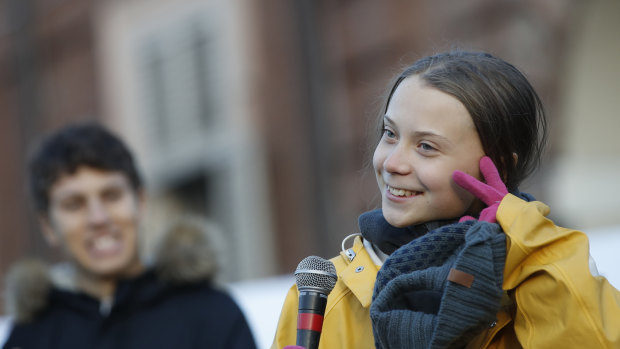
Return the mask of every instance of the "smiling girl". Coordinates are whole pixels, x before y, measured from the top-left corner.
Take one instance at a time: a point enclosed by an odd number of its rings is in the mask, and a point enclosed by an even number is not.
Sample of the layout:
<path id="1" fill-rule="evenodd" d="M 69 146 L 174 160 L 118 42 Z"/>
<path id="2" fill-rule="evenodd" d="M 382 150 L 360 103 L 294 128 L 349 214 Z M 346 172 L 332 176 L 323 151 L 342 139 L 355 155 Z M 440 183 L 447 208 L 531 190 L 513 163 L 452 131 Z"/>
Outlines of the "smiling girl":
<path id="1" fill-rule="evenodd" d="M 582 232 L 558 227 L 546 217 L 550 208 L 518 190 L 519 185 L 540 163 L 546 137 L 546 123 L 540 100 L 526 78 L 512 65 L 488 53 L 455 51 L 422 58 L 407 68 L 396 78 L 379 119 L 380 131 L 373 159 L 373 165 L 382 199 L 380 209 L 362 214 L 359 219 L 360 230 L 350 248 L 346 248 L 346 238 L 340 256 L 333 258 L 339 278 L 328 299 L 319 348 L 545 348 L 558 347 L 617 348 L 620 344 L 620 293 L 603 278 L 590 271 L 587 238 Z M 273 347 L 278 348 L 295 343 L 298 292 L 293 285 L 285 301 Z"/>

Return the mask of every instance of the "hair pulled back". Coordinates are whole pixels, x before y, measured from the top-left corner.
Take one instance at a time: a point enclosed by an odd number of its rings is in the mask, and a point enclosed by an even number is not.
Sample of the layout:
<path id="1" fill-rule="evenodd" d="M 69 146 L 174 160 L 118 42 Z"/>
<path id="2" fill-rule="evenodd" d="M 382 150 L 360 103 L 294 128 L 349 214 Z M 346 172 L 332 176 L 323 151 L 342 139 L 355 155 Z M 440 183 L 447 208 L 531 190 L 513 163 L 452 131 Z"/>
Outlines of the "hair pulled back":
<path id="1" fill-rule="evenodd" d="M 453 96 L 461 102 L 470 114 L 479 136 L 485 153 L 493 160 L 510 191 L 516 190 L 519 184 L 539 166 L 546 141 L 547 126 L 543 108 L 539 97 L 524 75 L 509 63 L 486 52 L 451 51 L 422 58 L 403 70 L 393 83 L 382 112 L 385 114 L 393 94 L 403 80 L 411 76 L 417 76 L 428 86 Z M 380 130 L 383 130 L 383 115 L 379 115 Z M 515 162 L 513 153 L 518 156 Z"/>

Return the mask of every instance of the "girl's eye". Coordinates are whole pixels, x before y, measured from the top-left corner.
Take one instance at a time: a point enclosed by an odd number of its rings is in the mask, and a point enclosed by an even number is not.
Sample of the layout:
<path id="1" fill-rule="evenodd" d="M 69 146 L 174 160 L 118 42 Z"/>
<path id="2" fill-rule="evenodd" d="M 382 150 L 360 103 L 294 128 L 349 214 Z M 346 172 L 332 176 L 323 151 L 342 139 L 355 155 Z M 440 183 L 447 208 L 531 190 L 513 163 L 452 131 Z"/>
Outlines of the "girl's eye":
<path id="1" fill-rule="evenodd" d="M 435 149 L 434 147 L 427 143 L 420 143 L 419 147 L 424 151 L 434 151 Z"/>
<path id="2" fill-rule="evenodd" d="M 384 128 L 383 131 L 383 135 L 387 137 L 388 138 L 394 138 L 397 136 L 392 131 L 386 128 Z"/>

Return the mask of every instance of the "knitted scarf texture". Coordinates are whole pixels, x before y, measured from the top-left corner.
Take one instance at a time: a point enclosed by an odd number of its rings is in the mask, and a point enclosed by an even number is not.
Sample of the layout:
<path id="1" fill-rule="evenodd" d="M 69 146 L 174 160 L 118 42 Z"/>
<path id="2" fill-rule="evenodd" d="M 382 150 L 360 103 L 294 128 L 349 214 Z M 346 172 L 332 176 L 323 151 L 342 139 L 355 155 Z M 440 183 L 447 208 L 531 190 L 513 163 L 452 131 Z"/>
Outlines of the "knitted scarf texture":
<path id="1" fill-rule="evenodd" d="M 370 241 L 384 253 L 389 255 L 399 248 L 412 240 L 421 236 L 431 231 L 444 225 L 455 223 L 457 220 L 439 220 L 403 228 L 398 228 L 391 225 L 384 218 L 381 209 L 376 209 L 364 213 L 358 217 L 358 224 L 362 235 L 366 240 Z"/>
<path id="2" fill-rule="evenodd" d="M 496 223 L 473 221 L 443 225 L 420 236 L 414 236 L 406 243 L 394 251 L 384 263 L 377 276 L 370 312 L 376 348 L 459 348 L 464 346 L 495 320 L 503 293 L 502 286 L 505 257 L 505 236 Z M 471 284 L 464 285 L 449 278 L 452 269 L 474 280 Z M 374 215 L 374 228 L 387 224 L 382 215 Z M 363 232 L 369 225 L 362 227 L 360 218 L 360 228 L 365 238 L 369 235 Z"/>

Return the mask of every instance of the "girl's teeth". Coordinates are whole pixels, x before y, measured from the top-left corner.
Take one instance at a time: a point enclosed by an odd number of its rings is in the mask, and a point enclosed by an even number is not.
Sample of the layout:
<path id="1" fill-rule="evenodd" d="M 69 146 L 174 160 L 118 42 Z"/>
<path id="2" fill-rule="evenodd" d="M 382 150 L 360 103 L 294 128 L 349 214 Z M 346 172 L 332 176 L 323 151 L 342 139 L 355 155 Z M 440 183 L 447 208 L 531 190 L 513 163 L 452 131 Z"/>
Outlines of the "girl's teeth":
<path id="1" fill-rule="evenodd" d="M 390 187 L 388 187 L 391 194 L 398 196 L 412 196 L 414 193 L 411 191 L 406 190 L 402 189 L 397 189 Z"/>

